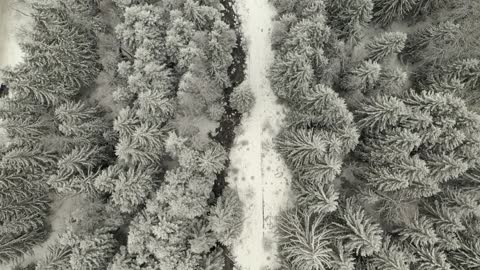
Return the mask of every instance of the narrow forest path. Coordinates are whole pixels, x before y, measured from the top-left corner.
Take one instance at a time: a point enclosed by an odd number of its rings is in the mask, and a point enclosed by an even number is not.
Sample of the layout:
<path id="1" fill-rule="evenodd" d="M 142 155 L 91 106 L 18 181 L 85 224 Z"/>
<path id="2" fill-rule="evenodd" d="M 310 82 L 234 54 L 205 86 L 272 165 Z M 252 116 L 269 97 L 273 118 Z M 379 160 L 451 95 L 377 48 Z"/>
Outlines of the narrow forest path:
<path id="1" fill-rule="evenodd" d="M 227 181 L 238 190 L 241 199 L 244 204 L 245 218 L 243 230 L 238 243 L 233 250 L 237 267 L 242 270 L 275 269 L 278 265 L 276 252 L 277 248 L 275 237 L 275 221 L 279 211 L 287 205 L 289 194 L 290 175 L 283 161 L 273 148 L 273 140 L 280 130 L 285 114 L 285 108 L 279 104 L 275 95 L 272 91 L 267 77 L 269 68 L 273 60 L 273 52 L 271 46 L 271 34 L 274 12 L 267 0 L 237 0 L 237 9 L 240 17 L 247 46 L 247 74 L 246 79 L 255 95 L 256 101 L 253 111 L 243 117 L 235 143 L 230 154 L 231 166 Z"/>

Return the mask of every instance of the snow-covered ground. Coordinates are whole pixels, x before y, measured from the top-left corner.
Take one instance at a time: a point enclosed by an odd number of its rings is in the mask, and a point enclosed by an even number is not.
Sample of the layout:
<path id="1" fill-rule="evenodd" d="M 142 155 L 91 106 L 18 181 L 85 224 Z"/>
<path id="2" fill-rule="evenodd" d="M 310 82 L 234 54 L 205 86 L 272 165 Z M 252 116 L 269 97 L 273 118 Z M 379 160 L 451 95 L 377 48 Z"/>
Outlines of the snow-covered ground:
<path id="1" fill-rule="evenodd" d="M 28 17 L 20 11 L 18 10 L 18 6 L 15 6 L 15 1 L 11 0 L 0 0 L 0 68 L 10 65 L 12 66 L 18 63 L 22 60 L 23 53 L 18 45 L 16 35 L 19 27 L 24 24 L 28 21 Z"/>
<path id="2" fill-rule="evenodd" d="M 270 39 L 274 10 L 266 0 L 237 0 L 237 10 L 240 16 L 248 50 L 247 71 L 247 80 L 256 98 L 256 103 L 249 115 L 245 115 L 241 122 L 234 146 L 230 152 L 231 166 L 227 181 L 238 190 L 241 199 L 244 204 L 245 218 L 242 233 L 238 242 L 233 249 L 237 268 L 244 270 L 274 269 L 278 267 L 277 248 L 275 237 L 276 221 L 279 211 L 287 206 L 289 199 L 289 191 L 290 177 L 289 172 L 283 161 L 273 148 L 273 139 L 280 131 L 285 114 L 283 106 L 279 104 L 277 99 L 270 87 L 270 83 L 267 77 L 269 68 L 273 60 L 273 53 Z"/>

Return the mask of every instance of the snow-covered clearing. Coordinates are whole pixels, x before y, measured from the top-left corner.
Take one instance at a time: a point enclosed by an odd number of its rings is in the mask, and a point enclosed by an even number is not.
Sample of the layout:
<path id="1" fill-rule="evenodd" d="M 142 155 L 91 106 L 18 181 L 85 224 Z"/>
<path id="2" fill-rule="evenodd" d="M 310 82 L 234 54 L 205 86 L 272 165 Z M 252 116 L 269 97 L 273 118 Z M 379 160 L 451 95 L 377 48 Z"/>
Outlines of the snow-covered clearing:
<path id="1" fill-rule="evenodd" d="M 17 42 L 17 38 L 16 36 L 18 28 L 25 24 L 28 20 L 28 16 L 18 9 L 21 8 L 12 0 L 1 0 L 0 3 L 0 68 L 4 68 L 6 66 L 12 66 L 22 61 L 23 54 Z"/>
<path id="2" fill-rule="evenodd" d="M 242 22 L 243 31 L 248 49 L 247 70 L 247 80 L 256 98 L 256 103 L 249 115 L 245 115 L 241 122 L 234 146 L 230 152 L 231 166 L 227 180 L 231 186 L 237 189 L 244 205 L 245 219 L 241 236 L 233 251 L 238 269 L 246 270 L 274 269 L 278 267 L 277 248 L 275 239 L 276 219 L 280 210 L 286 207 L 289 200 L 289 190 L 290 177 L 289 172 L 283 161 L 273 148 L 273 139 L 280 131 L 285 114 L 283 106 L 279 104 L 276 97 L 270 87 L 270 83 L 267 77 L 268 70 L 273 60 L 273 55 L 270 38 L 274 12 L 267 0 L 237 0 L 237 10 Z"/>

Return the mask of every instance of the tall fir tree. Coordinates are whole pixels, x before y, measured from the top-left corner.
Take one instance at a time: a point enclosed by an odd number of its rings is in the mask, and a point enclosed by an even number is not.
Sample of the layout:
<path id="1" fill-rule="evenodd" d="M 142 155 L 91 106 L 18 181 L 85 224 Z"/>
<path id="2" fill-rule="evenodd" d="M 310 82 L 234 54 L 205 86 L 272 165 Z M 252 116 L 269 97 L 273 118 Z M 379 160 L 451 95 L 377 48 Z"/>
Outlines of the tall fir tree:
<path id="1" fill-rule="evenodd" d="M 314 78 L 314 70 L 308 58 L 304 55 L 289 53 L 284 56 L 277 56 L 271 69 L 270 77 L 272 81 L 272 87 L 274 92 L 280 97 L 286 99 L 294 99 L 304 90 L 309 88 L 313 82 Z"/>
<path id="2" fill-rule="evenodd" d="M 0 262 L 5 263 L 11 262 L 19 257 L 32 252 L 34 246 L 40 243 L 45 240 L 47 235 L 45 230 L 36 230 L 16 236 L 9 235 L 5 234 L 0 237 Z"/>
<path id="3" fill-rule="evenodd" d="M 341 221 L 337 223 L 334 223 L 336 235 L 344 240 L 344 244 L 346 248 L 361 256 L 368 256 L 379 251 L 381 249 L 383 232 L 379 225 L 372 221 L 370 217 L 368 217 L 360 205 L 356 204 L 353 199 L 347 199 L 340 215 Z"/>
<path id="4" fill-rule="evenodd" d="M 400 32 L 386 32 L 370 41 L 365 47 L 368 53 L 368 58 L 373 61 L 380 62 L 387 58 L 390 55 L 399 53 L 404 49 L 405 43 L 407 39 L 407 34 Z"/>
<path id="5" fill-rule="evenodd" d="M 424 54 L 422 54 L 426 49 L 432 46 L 436 47 L 437 45 L 447 41 L 454 41 L 455 36 L 459 33 L 459 25 L 449 21 L 445 21 L 436 25 L 430 25 L 426 27 L 421 28 L 410 34 L 407 37 L 404 48 L 400 54 L 400 58 L 405 62 L 415 63 L 423 59 L 428 62 L 434 59 L 424 59 Z M 419 3 L 424 2 L 429 2 L 427 1 L 419 1 Z"/>
<path id="6" fill-rule="evenodd" d="M 374 88 L 378 81 L 380 77 L 381 71 L 381 67 L 378 63 L 368 60 L 363 62 L 357 66 L 352 68 L 346 75 L 344 83 L 344 87 L 350 91 L 359 91 L 363 93 L 367 93 Z"/>
<path id="7" fill-rule="evenodd" d="M 411 12 L 418 0 L 374 0 L 374 21 L 384 26 L 387 26 L 395 20 L 404 18 Z"/>
<path id="8" fill-rule="evenodd" d="M 279 224 L 280 252 L 286 262 L 296 269 L 300 269 L 305 270 L 326 268 L 332 266 L 332 261 L 331 248 L 329 247 L 332 236 L 332 231 L 322 224 L 324 216 L 312 214 L 311 212 L 293 209 L 283 213 L 280 217 Z"/>
<path id="9" fill-rule="evenodd" d="M 362 36 L 362 31 L 367 27 L 373 16 L 373 0 L 341 0 L 339 1 L 330 1 L 327 8 L 332 26 L 334 30 L 339 32 L 339 37 L 354 41 L 358 41 Z"/>

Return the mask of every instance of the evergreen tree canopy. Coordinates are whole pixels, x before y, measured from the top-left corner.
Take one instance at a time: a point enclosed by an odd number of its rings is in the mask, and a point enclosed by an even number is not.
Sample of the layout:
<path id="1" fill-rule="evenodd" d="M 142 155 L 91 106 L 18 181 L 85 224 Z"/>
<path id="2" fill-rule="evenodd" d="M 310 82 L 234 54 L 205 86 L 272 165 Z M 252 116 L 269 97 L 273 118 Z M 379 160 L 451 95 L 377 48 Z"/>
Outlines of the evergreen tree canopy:
<path id="1" fill-rule="evenodd" d="M 407 35 L 405 33 L 397 32 L 387 32 L 377 37 L 376 37 L 366 45 L 366 49 L 368 53 L 368 58 L 373 61 L 380 62 L 389 56 L 395 53 L 399 53 L 404 49 L 405 43 L 407 39 Z"/>
<path id="2" fill-rule="evenodd" d="M 404 18 L 412 11 L 416 4 L 418 0 L 374 0 L 374 21 L 384 26 L 387 26 L 395 20 Z"/>
<path id="3" fill-rule="evenodd" d="M 353 68 L 347 73 L 344 84 L 346 89 L 353 91 L 360 91 L 366 93 L 374 88 L 378 81 L 380 77 L 381 73 L 381 67 L 378 63 L 368 60 L 363 62 L 359 65 Z"/>
<path id="4" fill-rule="evenodd" d="M 480 127 L 476 118 L 466 107 L 463 101 L 448 94 L 432 93 L 423 92 L 419 94 L 411 92 L 401 97 L 380 96 L 368 100 L 358 112 L 359 122 L 364 129 L 364 136 L 359 150 L 363 159 L 374 167 L 369 168 L 364 178 L 383 191 L 404 189 L 410 187 L 415 188 L 420 182 L 429 182 L 422 179 L 429 179 L 434 182 L 440 183 L 455 179 L 465 173 L 468 169 L 476 166 L 476 159 L 463 151 L 468 146 L 470 151 L 476 151 L 478 143 L 476 139 Z M 425 119 L 431 119 L 427 123 Z"/>
<path id="5" fill-rule="evenodd" d="M 353 40 L 354 41 L 358 41 L 362 36 L 362 31 L 367 27 L 373 16 L 373 0 L 341 0 L 337 1 L 329 1 L 328 11 L 332 28 L 339 33 L 339 37 Z"/>
<path id="6" fill-rule="evenodd" d="M 280 218 L 279 223 L 280 249 L 285 261 L 291 265 L 296 269 L 304 270 L 325 269 L 332 265 L 332 258 L 331 254 L 332 250 L 329 246 L 332 236 L 332 231 L 322 224 L 324 216 L 313 214 L 307 211 L 302 211 L 293 209 L 283 213 Z"/>

